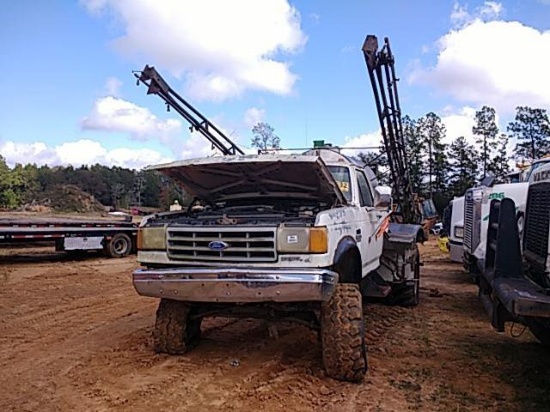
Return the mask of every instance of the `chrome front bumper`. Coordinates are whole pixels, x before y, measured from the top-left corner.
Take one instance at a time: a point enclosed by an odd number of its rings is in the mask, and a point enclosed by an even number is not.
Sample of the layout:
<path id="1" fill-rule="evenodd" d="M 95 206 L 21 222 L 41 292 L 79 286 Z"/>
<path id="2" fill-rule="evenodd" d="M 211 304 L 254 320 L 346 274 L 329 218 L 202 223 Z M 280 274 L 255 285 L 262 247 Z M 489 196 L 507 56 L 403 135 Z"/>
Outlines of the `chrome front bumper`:
<path id="1" fill-rule="evenodd" d="M 168 268 L 166 269 L 139 269 L 133 272 L 133 283 L 138 294 L 145 296 L 195 302 L 243 303 L 262 302 L 290 302 L 313 301 L 326 301 L 331 297 L 338 281 L 338 273 L 324 269 L 299 270 L 287 269 L 260 269 L 190 268 Z"/>

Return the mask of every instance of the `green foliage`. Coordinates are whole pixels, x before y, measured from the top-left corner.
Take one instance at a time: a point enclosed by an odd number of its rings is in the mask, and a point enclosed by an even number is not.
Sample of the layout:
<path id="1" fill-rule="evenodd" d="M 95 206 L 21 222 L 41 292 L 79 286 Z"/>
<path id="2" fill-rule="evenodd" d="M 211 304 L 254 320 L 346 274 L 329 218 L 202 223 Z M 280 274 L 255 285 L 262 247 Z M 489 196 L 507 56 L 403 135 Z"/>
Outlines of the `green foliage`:
<path id="1" fill-rule="evenodd" d="M 0 207 L 11 208 L 16 207 L 20 200 L 21 193 L 24 189 L 25 185 L 24 177 L 21 170 L 21 166 L 19 164 L 12 172 L 9 168 L 3 157 L 0 154 Z"/>
<path id="2" fill-rule="evenodd" d="M 77 197 L 75 188 L 91 195 L 93 200 L 116 209 L 126 209 L 132 206 L 141 206 L 167 209 L 174 200 L 178 200 L 182 205 L 190 200 L 176 183 L 154 171 L 144 171 L 140 172 L 120 167 L 109 167 L 97 164 L 92 166 L 83 166 L 76 168 L 71 166 L 61 167 L 37 166 L 33 164 L 23 166 L 19 164 L 10 169 L 4 160 L 0 155 L 0 207 L 4 208 L 13 209 L 26 204 L 41 203 L 48 200 L 63 204 L 62 197 L 65 189 L 70 190 L 72 197 Z M 77 200 L 73 200 L 71 205 L 65 205 L 72 210 L 78 210 Z"/>
<path id="3" fill-rule="evenodd" d="M 478 169 L 478 157 L 477 152 L 474 146 L 468 143 L 465 137 L 461 136 L 453 140 L 450 145 L 448 154 L 450 167 L 449 172 L 449 186 L 448 190 L 451 197 L 458 196 L 462 196 L 468 188 L 475 186 Z"/>
<path id="4" fill-rule="evenodd" d="M 267 123 L 260 122 L 252 128 L 253 137 L 251 141 L 251 145 L 261 150 L 276 149 L 280 149 L 280 139 L 274 132 L 274 128 Z"/>
<path id="5" fill-rule="evenodd" d="M 490 168 L 491 160 L 497 147 L 498 143 L 496 139 L 499 131 L 496 122 L 496 114 L 495 109 L 484 105 L 481 110 L 477 111 L 475 117 L 475 124 L 472 129 L 472 133 L 477 136 L 476 140 L 476 144 L 480 145 L 481 149 L 482 177 L 485 177 Z"/>
<path id="6" fill-rule="evenodd" d="M 549 153 L 550 151 L 550 123 L 547 113 L 545 109 L 527 107 L 519 105 L 516 109 L 515 121 L 509 123 L 507 131 L 511 132 L 511 136 L 521 141 L 516 145 L 515 152 L 515 157 L 523 159 L 535 160 Z"/>
<path id="7" fill-rule="evenodd" d="M 406 115 L 402 121 L 406 151 L 410 167 L 410 171 L 409 169 L 412 188 L 415 193 L 421 193 L 423 186 L 423 178 L 425 166 L 424 159 L 425 149 L 426 151 L 425 143 L 420 134 L 417 125 L 417 121 Z"/>
<path id="8" fill-rule="evenodd" d="M 432 112 L 416 121 L 417 129 L 416 133 L 418 136 L 419 140 L 425 149 L 426 155 L 421 158 L 427 166 L 427 173 L 424 175 L 427 179 L 424 192 L 426 196 L 433 197 L 434 192 L 443 193 L 446 188 L 446 177 L 448 170 L 446 151 L 446 146 L 442 141 L 446 135 L 446 130 L 439 116 Z"/>
<path id="9" fill-rule="evenodd" d="M 515 121 L 508 125 L 509 135 L 499 132 L 496 122 L 496 112 L 492 107 L 484 106 L 476 114 L 473 132 L 477 136 L 476 143 L 481 148 L 480 153 L 464 137 L 450 136 L 454 139 L 448 147 L 443 142 L 447 133 L 440 117 L 432 112 L 416 120 L 404 115 L 402 122 L 410 175 L 413 191 L 424 197 L 432 198 L 440 211 L 452 197 L 462 195 L 467 188 L 475 186 L 479 177 L 489 172 L 502 182 L 509 172 L 507 148 L 510 138 L 519 139 L 514 156 L 518 158 L 540 158 L 550 150 L 550 126 L 546 110 L 518 106 Z M 91 195 L 102 204 L 116 208 L 128 208 L 132 206 L 142 206 L 166 209 L 177 199 L 182 206 L 193 200 L 173 181 L 155 171 L 137 171 L 119 167 L 108 167 L 99 164 L 75 168 L 71 166 L 61 167 L 38 166 L 34 164 L 16 165 L 11 169 L 0 155 L 0 208 L 15 208 L 45 199 L 72 186 Z M 266 123 L 258 123 L 252 130 L 254 134 L 252 145 L 262 150 L 280 147 L 280 138 L 275 135 L 273 127 Z M 360 153 L 359 157 L 376 171 L 381 184 L 390 184 L 385 150 L 377 152 Z"/>
<path id="10" fill-rule="evenodd" d="M 509 141 L 509 137 L 503 133 L 498 136 L 497 141 L 497 149 L 495 155 L 491 161 L 489 169 L 499 182 L 504 182 L 507 176 L 510 172 L 510 168 L 508 162 L 510 158 L 507 153 L 507 149 Z"/>

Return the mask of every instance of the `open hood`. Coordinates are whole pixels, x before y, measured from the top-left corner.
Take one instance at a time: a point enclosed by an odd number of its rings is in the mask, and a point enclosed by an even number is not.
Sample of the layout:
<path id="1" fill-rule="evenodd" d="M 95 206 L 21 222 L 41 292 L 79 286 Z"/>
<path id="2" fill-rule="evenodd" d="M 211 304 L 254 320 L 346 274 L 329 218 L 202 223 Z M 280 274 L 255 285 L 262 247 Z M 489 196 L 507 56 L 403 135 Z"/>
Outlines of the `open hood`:
<path id="1" fill-rule="evenodd" d="M 156 170 L 170 177 L 180 184 L 189 194 L 211 202 L 235 199 L 248 199 L 256 197 L 287 198 L 305 198 L 325 201 L 330 204 L 345 204 L 346 200 L 338 187 L 326 165 L 320 157 L 305 155 L 248 155 L 246 156 L 226 156 L 187 160 L 148 167 L 147 170 Z"/>

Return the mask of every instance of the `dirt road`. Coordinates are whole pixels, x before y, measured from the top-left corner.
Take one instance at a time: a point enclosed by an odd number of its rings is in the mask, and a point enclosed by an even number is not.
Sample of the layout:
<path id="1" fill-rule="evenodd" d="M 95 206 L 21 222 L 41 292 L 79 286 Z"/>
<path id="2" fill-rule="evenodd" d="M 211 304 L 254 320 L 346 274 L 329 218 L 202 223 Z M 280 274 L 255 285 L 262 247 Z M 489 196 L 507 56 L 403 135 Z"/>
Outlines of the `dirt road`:
<path id="1" fill-rule="evenodd" d="M 366 307 L 370 370 L 364 383 L 359 385 L 333 381 L 324 376 L 316 334 L 302 326 L 289 324 L 278 325 L 278 339 L 269 335 L 267 323 L 260 321 L 208 319 L 203 322 L 203 339 L 198 347 L 188 355 L 177 357 L 153 354 L 150 337 L 157 300 L 138 296 L 132 288 L 130 273 L 136 267 L 135 256 L 117 260 L 96 257 L 74 260 L 50 253 L 48 249 L 33 249 L 33 254 L 20 256 L 5 248 L 0 251 L 0 411 L 31 411 L 149 411 L 153 410 L 194 411 L 408 411 L 550 411 L 550 352 L 537 343 L 527 330 L 518 338 L 494 333 L 476 296 L 476 289 L 457 265 L 450 263 L 436 249 L 433 241 L 421 247 L 424 262 L 420 307 L 409 309 L 371 304 Z M 524 329 L 517 324 L 511 332 L 519 335 Z"/>

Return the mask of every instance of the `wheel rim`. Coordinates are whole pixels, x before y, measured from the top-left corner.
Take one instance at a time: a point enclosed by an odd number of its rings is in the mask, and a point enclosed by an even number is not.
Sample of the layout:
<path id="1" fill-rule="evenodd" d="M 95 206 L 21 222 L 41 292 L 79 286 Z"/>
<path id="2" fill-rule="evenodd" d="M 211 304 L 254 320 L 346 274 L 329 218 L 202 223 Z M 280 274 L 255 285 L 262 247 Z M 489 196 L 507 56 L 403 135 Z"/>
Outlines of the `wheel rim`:
<path id="1" fill-rule="evenodd" d="M 125 252 L 127 249 L 127 241 L 124 239 L 120 239 L 115 242 L 114 247 L 115 252 L 119 254 L 125 253 Z"/>

